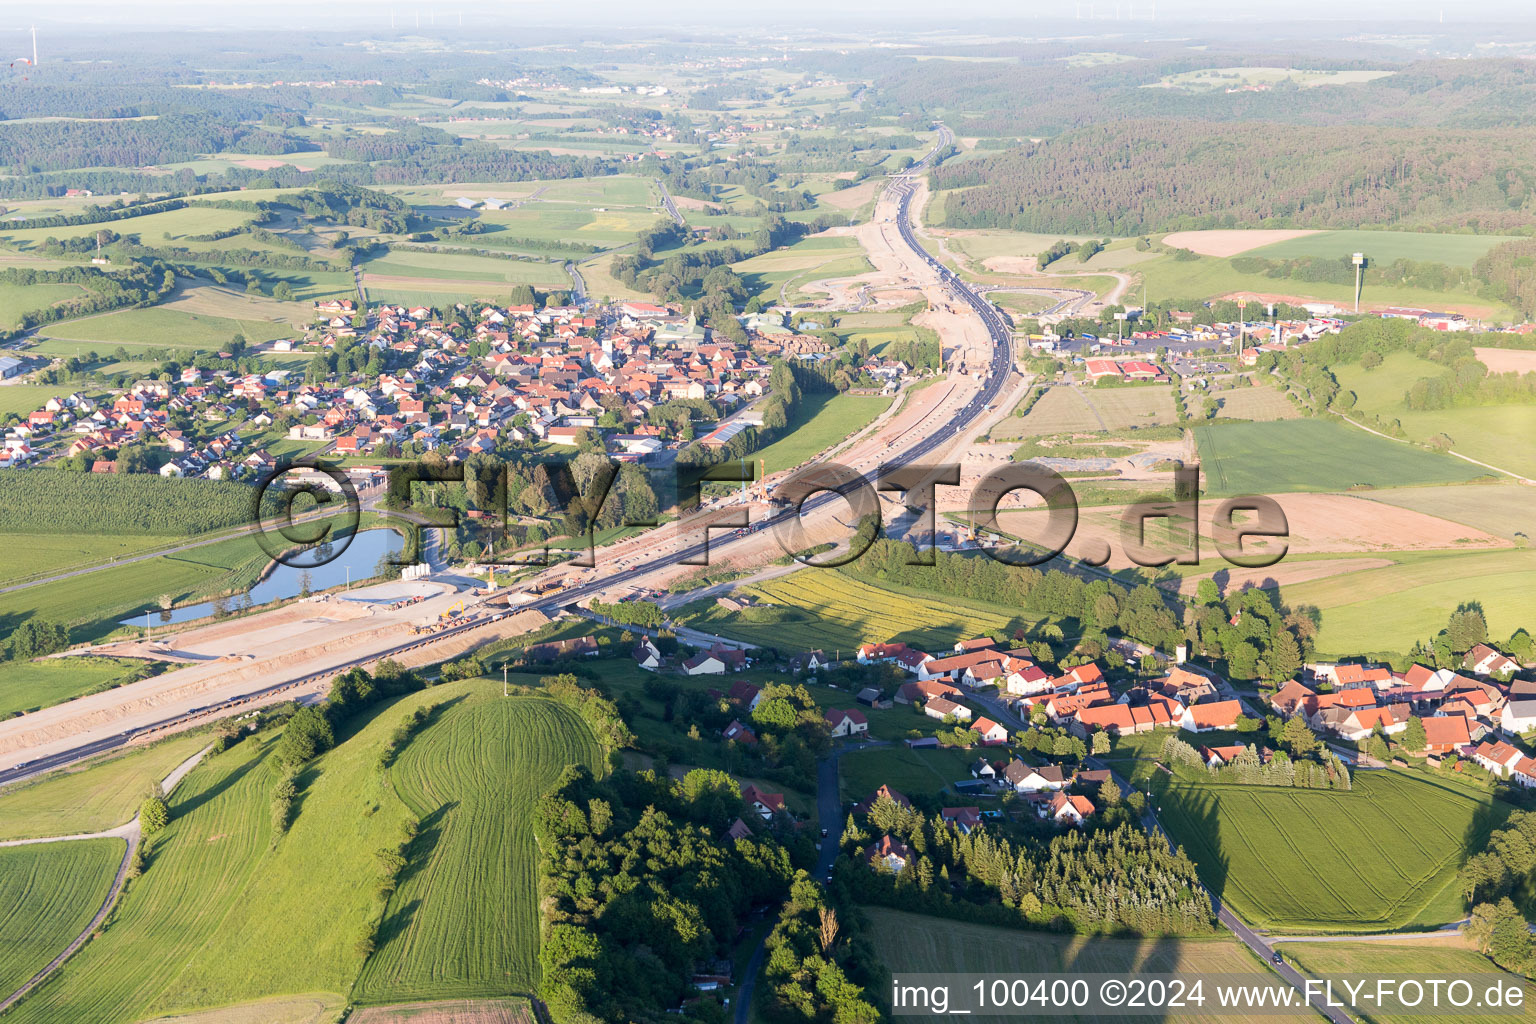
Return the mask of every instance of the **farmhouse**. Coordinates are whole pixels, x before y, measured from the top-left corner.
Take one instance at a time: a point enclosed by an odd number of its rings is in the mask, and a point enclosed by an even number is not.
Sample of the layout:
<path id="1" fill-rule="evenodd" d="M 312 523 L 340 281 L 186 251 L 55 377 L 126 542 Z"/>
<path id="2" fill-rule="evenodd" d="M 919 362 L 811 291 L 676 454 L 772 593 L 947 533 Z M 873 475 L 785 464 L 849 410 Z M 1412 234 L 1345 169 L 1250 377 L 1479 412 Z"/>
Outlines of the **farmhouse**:
<path id="1" fill-rule="evenodd" d="M 1426 737 L 1426 754 L 1441 754 L 1456 750 L 1470 743 L 1467 719 L 1460 715 L 1430 717 L 1422 719 Z"/>
<path id="2" fill-rule="evenodd" d="M 1486 644 L 1478 643 L 1464 656 L 1463 668 L 1480 677 L 1501 676 L 1518 672 L 1520 667 L 1518 663 Z"/>
<path id="3" fill-rule="evenodd" d="M 922 702 L 934 698 L 956 698 L 961 696 L 962 691 L 945 679 L 921 680 L 906 683 L 899 689 L 895 699 L 897 703 L 909 704 Z"/>

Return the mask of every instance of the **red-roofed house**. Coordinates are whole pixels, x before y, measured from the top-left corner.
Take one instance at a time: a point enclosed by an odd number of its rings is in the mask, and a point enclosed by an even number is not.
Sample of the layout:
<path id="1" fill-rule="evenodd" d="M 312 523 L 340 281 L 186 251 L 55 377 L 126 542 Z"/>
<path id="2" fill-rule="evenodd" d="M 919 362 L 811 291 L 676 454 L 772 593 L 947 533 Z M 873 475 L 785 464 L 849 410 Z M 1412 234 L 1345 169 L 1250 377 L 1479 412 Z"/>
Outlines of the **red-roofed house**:
<path id="1" fill-rule="evenodd" d="M 911 809 L 913 805 L 910 800 L 898 791 L 887 785 L 882 785 L 868 797 L 853 808 L 854 813 L 867 814 L 881 798 L 889 799 L 901 807 Z"/>
<path id="2" fill-rule="evenodd" d="M 885 835 L 871 848 L 868 858 L 872 867 L 882 867 L 894 873 L 902 872 L 911 856 L 911 852 L 905 844 L 891 836 Z"/>
<path id="3" fill-rule="evenodd" d="M 763 791 L 750 784 L 742 788 L 742 799 L 756 810 L 762 818 L 769 819 L 785 810 L 785 800 L 782 794 Z"/>
<path id="4" fill-rule="evenodd" d="M 1426 717 L 1421 720 L 1425 730 L 1426 740 L 1425 752 L 1431 754 L 1443 754 L 1454 750 L 1471 742 L 1467 719 L 1460 715 Z"/>
<path id="5" fill-rule="evenodd" d="M 1217 702 L 1193 705 L 1185 709 L 1179 721 L 1179 728 L 1199 733 L 1221 729 L 1235 729 L 1238 720 L 1242 715 L 1242 704 L 1237 699 Z"/>
<path id="6" fill-rule="evenodd" d="M 980 807 L 946 807 L 941 809 L 941 817 L 943 821 L 955 827 L 963 834 L 969 834 L 981 824 Z"/>
<path id="7" fill-rule="evenodd" d="M 983 744 L 1002 744 L 1008 741 L 1009 734 L 1007 729 L 1000 724 L 985 717 L 979 717 L 971 724 L 971 730 L 980 733 Z"/>
<path id="8" fill-rule="evenodd" d="M 1058 791 L 1047 806 L 1049 817 L 1059 824 L 1081 825 L 1085 819 L 1094 812 L 1094 805 L 1085 797 Z"/>

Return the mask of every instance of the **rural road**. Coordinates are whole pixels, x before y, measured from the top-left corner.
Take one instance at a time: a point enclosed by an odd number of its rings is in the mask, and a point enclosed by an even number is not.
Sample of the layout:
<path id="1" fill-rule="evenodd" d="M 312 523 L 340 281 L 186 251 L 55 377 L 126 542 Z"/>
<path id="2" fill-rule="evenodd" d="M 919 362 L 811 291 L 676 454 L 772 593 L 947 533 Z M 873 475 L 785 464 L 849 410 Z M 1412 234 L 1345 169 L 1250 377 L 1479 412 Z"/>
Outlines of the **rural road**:
<path id="1" fill-rule="evenodd" d="M 123 825 L 102 832 L 0 842 L 0 847 L 8 847 L 96 839 L 121 839 L 125 841 L 124 853 L 106 897 L 97 912 L 83 930 L 58 955 L 17 990 L 0 1002 L 0 1015 L 30 992 L 73 955 L 101 925 L 115 904 L 126 880 L 126 875 L 142 837 L 138 814 Z M 164 794 L 169 795 L 180 781 L 193 769 L 211 749 L 209 745 L 181 763 L 162 780 L 161 787 Z"/>
<path id="2" fill-rule="evenodd" d="M 1510 477 L 1524 484 L 1531 485 L 1536 485 L 1536 481 L 1514 472 L 1464 455 L 1448 448 L 1445 453 L 1475 465 L 1485 468 Z M 1379 437 L 1402 444 L 1412 444 L 1408 440 L 1391 436 L 1382 432 L 1366 426 L 1340 413 L 1334 413 L 1341 419 L 1357 428 Z"/>

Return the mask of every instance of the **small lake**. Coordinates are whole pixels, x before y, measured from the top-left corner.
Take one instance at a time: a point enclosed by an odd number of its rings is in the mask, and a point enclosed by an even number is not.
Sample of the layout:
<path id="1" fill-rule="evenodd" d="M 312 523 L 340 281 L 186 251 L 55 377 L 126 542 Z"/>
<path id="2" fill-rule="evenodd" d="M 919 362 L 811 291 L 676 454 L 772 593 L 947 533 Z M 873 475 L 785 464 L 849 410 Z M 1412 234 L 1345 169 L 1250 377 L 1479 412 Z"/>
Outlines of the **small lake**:
<path id="1" fill-rule="evenodd" d="M 404 546 L 404 538 L 393 530 L 377 528 L 359 532 L 341 555 L 323 565 L 313 564 L 324 556 L 322 549 L 300 555 L 293 565 L 278 565 L 244 595 L 235 595 L 225 599 L 225 607 L 231 611 L 244 608 L 246 595 L 253 607 L 298 596 L 303 588 L 303 574 L 308 572 L 311 591 L 319 591 L 346 584 L 349 570 L 353 582 L 371 577 L 380 558 L 386 552 L 397 556 Z M 142 627 L 147 623 L 152 627 L 185 622 L 210 616 L 215 613 L 215 602 L 208 601 L 173 609 L 168 614 L 158 609 L 136 615 L 120 621 L 121 625 Z"/>

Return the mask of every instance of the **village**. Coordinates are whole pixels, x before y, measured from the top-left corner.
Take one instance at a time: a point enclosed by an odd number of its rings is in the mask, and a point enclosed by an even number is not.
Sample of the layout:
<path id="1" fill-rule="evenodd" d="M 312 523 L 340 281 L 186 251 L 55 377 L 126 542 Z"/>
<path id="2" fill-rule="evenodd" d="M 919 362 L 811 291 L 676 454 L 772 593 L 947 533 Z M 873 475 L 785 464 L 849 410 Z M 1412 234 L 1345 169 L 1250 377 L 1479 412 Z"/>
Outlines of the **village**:
<path id="1" fill-rule="evenodd" d="M 1321 785 L 1302 781 L 1295 737 L 1316 750 L 1314 776 L 1331 788 L 1349 788 L 1349 773 L 1395 768 L 1466 774 L 1516 787 L 1536 787 L 1536 762 L 1524 737 L 1536 729 L 1536 682 L 1515 678 L 1522 666 L 1485 643 L 1467 653 L 1459 671 L 1414 665 L 1405 672 L 1350 662 L 1305 665 L 1302 676 L 1264 694 L 1239 688 L 1213 671 L 1185 661 L 1185 651 L 1153 673 L 1108 672 L 1093 660 L 1047 672 L 1027 646 L 1012 647 L 992 636 L 960 640 L 948 651 L 929 653 L 900 642 L 865 643 L 841 667 L 891 670 L 884 685 L 871 684 L 848 694 L 847 704 L 821 709 L 833 750 L 862 751 L 899 747 L 918 752 L 959 744 L 977 754 L 966 772 L 920 800 L 963 834 L 1008 818 L 1068 828 L 1090 825 L 1106 799 L 1115 802 L 1134 791 L 1123 775 L 1128 759 L 1153 760 L 1156 770 L 1173 775 L 1180 767 L 1165 752 L 1178 751 L 1214 778 L 1241 783 L 1243 767 L 1285 763 L 1295 785 Z M 764 667 L 754 652 L 717 645 L 667 657 L 650 637 L 640 636 L 631 654 L 636 665 L 649 672 L 713 679 Z M 768 687 L 740 678 L 706 692 L 736 715 L 719 734 L 723 743 L 753 748 L 761 741 L 753 717 Z M 765 821 L 800 826 L 782 794 L 753 782 L 742 786 L 745 802 Z M 905 708 L 934 732 L 896 741 L 875 739 L 870 718 Z M 900 873 L 914 855 L 898 837 L 884 834 L 862 854 L 873 868 Z M 790 656 L 777 670 L 810 683 L 840 666 L 819 649 Z M 844 809 L 862 821 L 882 799 L 911 810 L 915 801 L 888 781 Z M 580 652 L 572 647 L 540 652 L 544 658 Z M 1161 731 L 1162 743 L 1138 739 Z M 596 652 L 586 636 L 581 651 Z"/>

